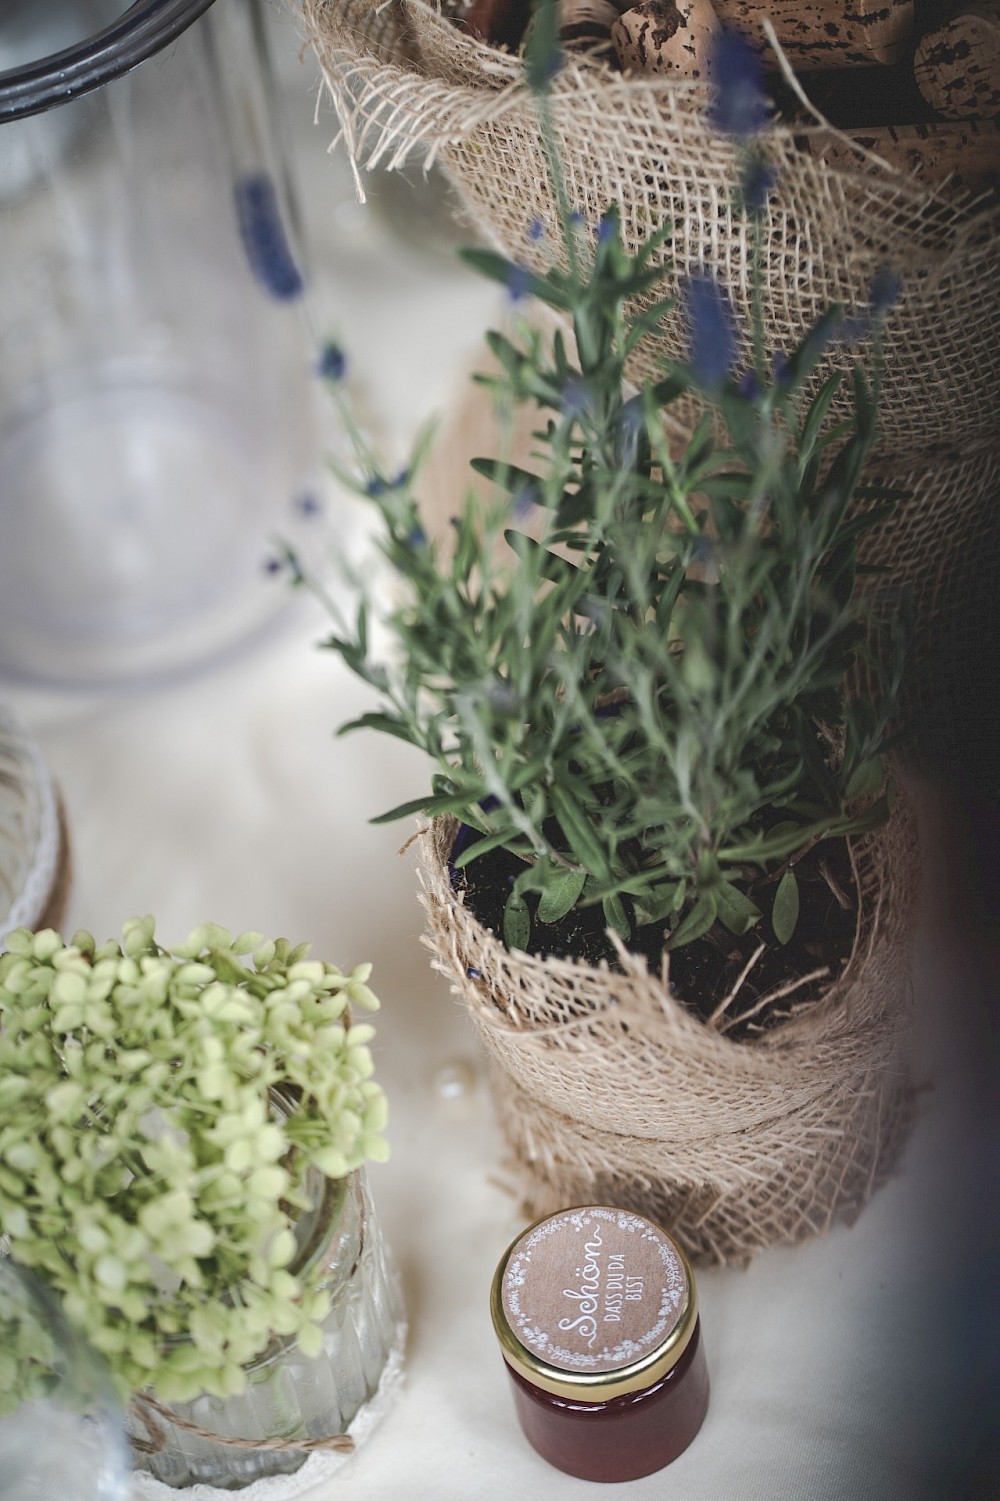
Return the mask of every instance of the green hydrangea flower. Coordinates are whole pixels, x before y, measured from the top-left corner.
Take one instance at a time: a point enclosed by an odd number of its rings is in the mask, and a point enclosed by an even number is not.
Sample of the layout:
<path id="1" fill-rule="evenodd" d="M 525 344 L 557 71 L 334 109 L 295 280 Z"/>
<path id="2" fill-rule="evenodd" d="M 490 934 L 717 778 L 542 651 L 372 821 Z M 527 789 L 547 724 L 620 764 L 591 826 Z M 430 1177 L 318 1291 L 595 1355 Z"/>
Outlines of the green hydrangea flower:
<path id="1" fill-rule="evenodd" d="M 166 1401 L 188 1400 L 202 1390 L 222 1397 L 242 1390 L 245 1366 L 278 1334 L 298 1337 L 304 1349 L 317 1349 L 327 1304 L 319 1284 L 323 1267 L 297 1272 L 295 1222 L 327 1188 L 326 1179 L 346 1176 L 368 1159 L 385 1159 L 386 1096 L 373 1078 L 372 1027 L 350 1013 L 377 1009 L 366 963 L 348 973 L 308 957 L 308 948 L 205 924 L 172 951 L 157 944 L 152 917 L 126 922 L 120 943 L 97 945 L 90 933 L 77 932 L 68 944 L 54 930 L 12 932 L 0 961 L 0 1227 L 15 1263 L 33 1269 L 55 1292 L 69 1321 L 106 1357 L 121 1396 L 149 1387 Z"/>

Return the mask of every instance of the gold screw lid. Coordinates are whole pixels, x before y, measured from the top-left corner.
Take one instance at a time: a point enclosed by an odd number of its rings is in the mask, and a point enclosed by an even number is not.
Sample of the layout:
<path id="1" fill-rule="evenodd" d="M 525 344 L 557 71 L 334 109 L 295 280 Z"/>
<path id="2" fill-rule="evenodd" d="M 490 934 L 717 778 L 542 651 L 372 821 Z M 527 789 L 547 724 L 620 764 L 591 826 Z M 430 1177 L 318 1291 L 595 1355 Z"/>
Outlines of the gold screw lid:
<path id="1" fill-rule="evenodd" d="M 491 1308 L 494 1326 L 506 1362 L 530 1383 L 549 1393 L 584 1402 L 602 1402 L 656 1383 L 677 1363 L 691 1339 L 697 1320 L 695 1284 L 689 1264 L 674 1240 L 657 1224 L 631 1211 L 605 1206 L 571 1208 L 541 1219 L 516 1238 L 501 1260 L 492 1283 Z"/>

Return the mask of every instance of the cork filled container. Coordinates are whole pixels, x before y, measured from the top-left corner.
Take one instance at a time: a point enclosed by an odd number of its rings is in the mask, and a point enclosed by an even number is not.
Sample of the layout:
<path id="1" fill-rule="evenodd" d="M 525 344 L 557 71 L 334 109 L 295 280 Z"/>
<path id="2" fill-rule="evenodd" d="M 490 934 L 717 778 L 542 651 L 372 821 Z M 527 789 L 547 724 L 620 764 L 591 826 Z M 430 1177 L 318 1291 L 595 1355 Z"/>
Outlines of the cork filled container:
<path id="1" fill-rule="evenodd" d="M 495 1273 L 491 1301 L 493 1323 L 511 1382 L 516 1412 L 526 1437 L 539 1454 L 556 1468 L 582 1479 L 617 1483 L 653 1473 L 676 1459 L 696 1437 L 708 1408 L 709 1384 L 693 1275 L 681 1250 L 665 1231 L 640 1215 L 605 1205 L 563 1210 L 532 1225 L 509 1246 Z"/>

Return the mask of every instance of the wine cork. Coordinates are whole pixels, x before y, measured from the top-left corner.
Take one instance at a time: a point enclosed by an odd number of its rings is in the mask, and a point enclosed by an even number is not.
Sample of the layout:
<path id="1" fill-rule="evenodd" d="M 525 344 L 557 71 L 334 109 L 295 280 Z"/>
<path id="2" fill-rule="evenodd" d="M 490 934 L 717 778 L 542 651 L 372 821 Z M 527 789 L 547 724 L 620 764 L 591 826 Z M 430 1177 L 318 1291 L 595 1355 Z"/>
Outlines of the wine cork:
<path id="1" fill-rule="evenodd" d="M 968 7 L 919 41 L 914 58 L 914 75 L 921 94 L 941 115 L 953 119 L 993 119 L 1000 113 L 1000 0 L 982 0 L 978 5 Z"/>
<path id="2" fill-rule="evenodd" d="M 947 183 L 957 193 L 995 191 L 1000 185 L 1000 122 L 943 121 L 935 123 L 856 130 L 831 139 L 812 135 L 809 139 L 810 149 L 830 166 L 849 169 L 854 172 L 864 168 L 869 154 L 873 154 L 930 187 Z"/>
<path id="3" fill-rule="evenodd" d="M 627 11 L 617 19 L 611 29 L 611 37 L 620 63 L 624 71 L 651 74 L 678 74 L 693 78 L 707 77 L 709 46 L 719 26 L 711 0 L 645 0 L 641 4 Z"/>
<path id="4" fill-rule="evenodd" d="M 761 25 L 765 17 L 770 20 L 776 36 L 791 65 L 799 71 L 880 63 L 892 64 L 900 58 L 913 29 L 914 0 L 715 0 L 715 10 L 721 25 L 741 33 L 759 51 L 770 55 L 770 47 Z"/>
<path id="5" fill-rule="evenodd" d="M 559 34 L 565 46 L 571 49 L 612 51 L 611 35 L 613 26 L 619 17 L 620 7 L 611 0 L 559 0 Z"/>

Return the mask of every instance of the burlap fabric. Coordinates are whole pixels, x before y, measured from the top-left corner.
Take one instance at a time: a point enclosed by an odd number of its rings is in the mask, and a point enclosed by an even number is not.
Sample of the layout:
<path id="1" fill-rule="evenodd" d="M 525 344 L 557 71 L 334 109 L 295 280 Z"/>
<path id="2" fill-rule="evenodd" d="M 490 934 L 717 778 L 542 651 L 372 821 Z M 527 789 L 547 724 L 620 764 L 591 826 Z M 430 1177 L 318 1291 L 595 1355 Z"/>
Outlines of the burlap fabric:
<path id="1" fill-rule="evenodd" d="M 447 860 L 457 827 L 453 819 L 437 819 L 420 840 L 422 893 L 433 960 L 473 1017 L 488 1060 L 495 1104 L 526 1213 L 536 1216 L 573 1202 L 613 1202 L 650 1215 L 671 1227 L 696 1262 L 741 1263 L 766 1246 L 799 1241 L 859 1212 L 891 1166 L 907 1128 L 911 1104 L 909 943 L 917 894 L 917 848 L 912 815 L 901 800 L 886 830 L 858 842 L 854 851 L 860 912 L 853 953 L 840 979 L 786 1022 L 752 1041 L 735 1042 L 686 1011 L 642 959 L 622 953 L 625 973 L 509 951 L 472 914 L 452 884 Z"/>
<path id="2" fill-rule="evenodd" d="M 1000 199 L 978 196 L 958 179 L 913 175 L 818 123 L 769 130 L 765 147 L 778 172 L 764 224 L 763 294 L 768 345 L 786 351 L 831 301 L 864 309 L 875 269 L 887 263 L 902 275 L 903 293 L 888 322 L 879 443 L 880 475 L 913 491 L 878 547 L 878 558 L 913 589 L 920 628 L 918 647 L 958 702 L 972 702 L 984 692 L 985 665 L 1000 642 L 983 642 L 981 619 L 958 618 L 948 607 L 967 601 L 966 578 L 989 578 L 1000 569 L 1000 339 Z M 525 264 L 543 270 L 557 245 L 554 205 L 540 142 L 536 106 L 522 80 L 519 60 L 465 36 L 427 0 L 301 0 L 304 22 L 322 65 L 354 167 L 437 161 L 446 169 L 473 227 Z M 675 288 L 692 268 L 714 267 L 747 323 L 754 251 L 746 222 L 732 202 L 737 168 L 733 143 L 707 125 L 705 86 L 676 79 L 626 79 L 597 62 L 574 58 L 551 85 L 553 118 L 570 200 L 593 225 L 610 202 L 620 208 L 624 239 L 631 247 L 666 221 L 674 231 L 663 253 L 667 288 Z M 919 716 L 929 757 L 949 775 L 969 776 L 962 717 L 937 713 L 924 694 Z M 660 371 L 665 357 L 682 353 L 686 336 L 680 318 L 636 351 L 630 373 L 636 381 Z M 988 744 L 975 747 L 973 780 L 989 794 L 997 759 Z M 678 412 L 678 428 L 689 430 L 697 413 L 691 406 Z M 526 232 L 535 219 L 548 231 L 536 242 Z M 855 352 L 840 348 L 827 361 L 848 363 Z"/>
<path id="3" fill-rule="evenodd" d="M 858 148 L 853 167 L 829 165 L 820 155 L 825 143 L 840 145 L 839 133 L 817 124 L 773 128 L 765 145 L 778 173 L 765 226 L 763 280 L 769 346 L 786 352 L 829 302 L 865 308 L 874 271 L 886 262 L 902 273 L 904 292 L 890 324 L 881 419 L 884 447 L 894 453 L 993 438 L 1000 383 L 1000 207 L 914 178 Z M 518 260 L 544 270 L 554 251 L 556 215 L 539 137 L 536 104 L 522 82 L 519 60 L 464 35 L 426 0 L 303 0 L 303 10 L 355 163 L 398 166 L 415 153 L 444 165 L 475 224 Z M 668 289 L 694 268 L 713 266 L 746 318 L 751 285 L 752 237 L 732 197 L 738 173 L 733 143 L 709 127 L 704 86 L 677 79 L 628 79 L 582 58 L 569 62 L 552 83 L 553 118 L 570 201 L 593 226 L 610 203 L 619 205 L 625 242 L 633 247 L 664 222 L 674 230 L 664 254 Z M 661 372 L 665 356 L 683 352 L 685 334 L 679 319 L 637 350 L 631 372 L 636 380 Z M 535 243 L 526 234 L 534 219 L 550 231 Z"/>

